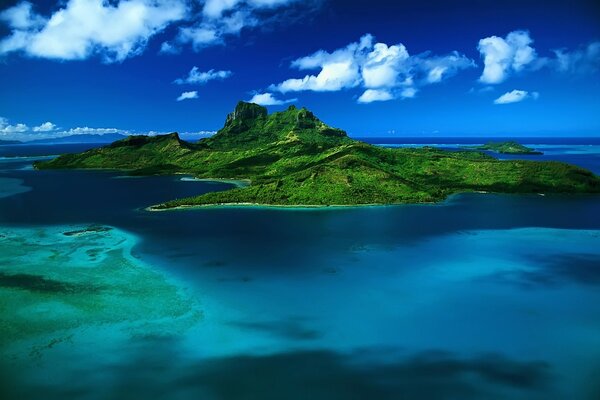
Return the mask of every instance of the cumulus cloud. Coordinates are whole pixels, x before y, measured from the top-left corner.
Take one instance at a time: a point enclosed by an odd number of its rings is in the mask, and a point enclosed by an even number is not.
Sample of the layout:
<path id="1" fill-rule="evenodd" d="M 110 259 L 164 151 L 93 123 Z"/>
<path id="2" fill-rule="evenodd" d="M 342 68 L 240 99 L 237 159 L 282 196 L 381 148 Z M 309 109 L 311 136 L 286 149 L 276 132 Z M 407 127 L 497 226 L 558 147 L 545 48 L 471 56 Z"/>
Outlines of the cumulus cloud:
<path id="1" fill-rule="evenodd" d="M 520 102 L 524 100 L 529 98 L 536 99 L 540 96 L 538 92 L 533 92 L 529 93 L 528 91 L 520 90 L 513 90 L 506 93 L 494 100 L 494 104 L 507 104 Z"/>
<path id="2" fill-rule="evenodd" d="M 188 92 L 184 92 L 175 100 L 177 101 L 181 101 L 190 99 L 194 99 L 198 98 L 198 92 L 196 91 L 186 91 Z"/>
<path id="3" fill-rule="evenodd" d="M 320 50 L 308 56 L 297 59 L 291 63 L 292 67 L 301 70 L 320 70 L 316 74 L 308 74 L 301 78 L 293 78 L 270 86 L 269 89 L 283 93 L 302 91 L 336 91 L 358 87 L 366 89 L 358 99 L 358 103 L 367 103 L 375 101 L 386 101 L 398 98 L 407 98 L 414 97 L 419 87 L 440 82 L 454 75 L 461 70 L 475 66 L 474 61 L 456 52 L 443 56 L 432 56 L 429 52 L 411 56 L 403 44 L 390 45 L 383 43 L 376 43 L 372 35 L 366 34 L 358 41 L 331 52 Z"/>
<path id="4" fill-rule="evenodd" d="M 368 89 L 360 95 L 357 101 L 360 103 L 369 103 L 379 101 L 385 101 L 392 100 L 394 97 L 390 92 L 384 89 Z"/>
<path id="5" fill-rule="evenodd" d="M 479 81 L 488 84 L 497 84 L 503 82 L 511 73 L 520 71 L 533 62 L 537 57 L 536 50 L 530 45 L 534 42 L 527 31 L 512 31 L 505 38 L 494 36 L 484 38 L 479 41 L 478 48 L 484 62 L 484 69 Z"/>
<path id="6" fill-rule="evenodd" d="M 33 128 L 33 131 L 36 132 L 47 132 L 57 130 L 57 126 L 53 123 L 48 121 L 40 125 Z"/>
<path id="7" fill-rule="evenodd" d="M 175 80 L 174 83 L 179 84 L 196 84 L 201 85 L 206 83 L 212 80 L 222 80 L 227 78 L 231 76 L 232 72 L 227 70 L 222 70 L 218 71 L 211 69 L 205 72 L 200 72 L 198 67 L 194 66 L 190 71 L 186 78 L 180 78 Z"/>
<path id="8" fill-rule="evenodd" d="M 272 93 L 256 93 L 248 102 L 265 106 L 272 105 L 281 105 L 297 101 L 297 99 L 295 98 L 283 100 L 275 98 Z"/>
<path id="9" fill-rule="evenodd" d="M 102 0 L 68 0 L 63 7 L 47 17 L 36 14 L 30 2 L 23 2 L 3 12 L 0 17 L 12 30 L 11 34 L 0 42 L 0 54 L 15 52 L 22 52 L 29 56 L 34 57 L 67 60 L 82 60 L 99 53 L 106 62 L 121 61 L 142 52 L 149 38 L 161 31 L 173 22 L 182 20 L 187 14 L 187 6 L 184 0 L 123 0 L 110 2 Z"/>
<path id="10" fill-rule="evenodd" d="M 29 128 L 26 124 L 18 123 L 13 125 L 9 124 L 9 122 L 6 118 L 0 117 L 0 132 L 4 135 L 8 134 L 25 132 L 29 130 Z"/>

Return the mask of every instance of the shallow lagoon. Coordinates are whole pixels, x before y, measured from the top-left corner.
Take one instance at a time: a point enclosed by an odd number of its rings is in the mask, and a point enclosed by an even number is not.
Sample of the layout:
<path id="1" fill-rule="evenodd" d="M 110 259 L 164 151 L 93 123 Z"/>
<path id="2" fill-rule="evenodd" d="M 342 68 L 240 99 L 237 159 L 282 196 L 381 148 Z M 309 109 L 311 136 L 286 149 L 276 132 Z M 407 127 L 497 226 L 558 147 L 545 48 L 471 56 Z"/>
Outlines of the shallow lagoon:
<path id="1" fill-rule="evenodd" d="M 36 361 L 26 359 L 4 376 L 11 379 L 11 394 L 50 398 L 161 397 L 223 399 L 339 398 L 500 399 L 596 398 L 600 392 L 597 385 L 600 368 L 600 204 L 598 197 L 462 195 L 453 197 L 443 204 L 331 210 L 214 209 L 168 213 L 145 213 L 142 207 L 174 197 L 229 187 L 222 183 L 183 181 L 178 177 L 119 179 L 116 173 L 71 171 L 31 171 L 23 168 L 31 161 L 14 161 L 0 173 L 0 178 L 20 179 L 32 190 L 0 199 L 0 222 L 5 230 L 40 229 L 59 234 L 65 225 L 103 224 L 135 239 L 130 250 L 133 258 L 167 277 L 198 303 L 203 317 L 183 332 L 129 334 L 109 323 L 79 330 L 70 338 L 44 350 Z M 43 253 L 30 251 L 31 258 Z"/>

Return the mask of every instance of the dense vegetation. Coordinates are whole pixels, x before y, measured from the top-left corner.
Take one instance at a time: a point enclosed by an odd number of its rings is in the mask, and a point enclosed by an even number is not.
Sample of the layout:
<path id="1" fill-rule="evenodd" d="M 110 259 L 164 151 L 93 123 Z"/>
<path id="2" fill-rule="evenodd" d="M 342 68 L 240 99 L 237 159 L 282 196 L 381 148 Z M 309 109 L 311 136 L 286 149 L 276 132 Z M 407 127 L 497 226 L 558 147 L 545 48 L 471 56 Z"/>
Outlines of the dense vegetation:
<path id="1" fill-rule="evenodd" d="M 539 155 L 544 154 L 531 148 L 530 148 L 523 145 L 514 141 L 508 141 L 504 142 L 489 142 L 483 145 L 474 147 L 477 150 L 486 150 L 504 154 L 531 155 Z"/>
<path id="2" fill-rule="evenodd" d="M 455 192 L 482 191 L 509 193 L 600 193 L 600 179 L 587 170 L 563 163 L 514 160 L 502 161 L 478 151 L 449 152 L 427 147 L 398 149 L 382 148 L 351 139 L 343 131 L 327 126 L 306 109 L 289 108 L 285 111 L 267 115 L 266 108 L 241 101 L 227 119 L 224 127 L 212 137 L 193 143 L 182 142 L 176 133 L 156 137 L 132 136 L 107 146 L 77 154 L 63 155 L 53 160 L 35 163 L 36 168 L 104 168 L 126 170 L 135 175 L 187 173 L 201 178 L 250 179 L 251 186 L 166 202 L 152 208 L 161 209 L 183 206 L 242 203 L 278 205 L 344 205 L 409 203 L 438 201 Z"/>

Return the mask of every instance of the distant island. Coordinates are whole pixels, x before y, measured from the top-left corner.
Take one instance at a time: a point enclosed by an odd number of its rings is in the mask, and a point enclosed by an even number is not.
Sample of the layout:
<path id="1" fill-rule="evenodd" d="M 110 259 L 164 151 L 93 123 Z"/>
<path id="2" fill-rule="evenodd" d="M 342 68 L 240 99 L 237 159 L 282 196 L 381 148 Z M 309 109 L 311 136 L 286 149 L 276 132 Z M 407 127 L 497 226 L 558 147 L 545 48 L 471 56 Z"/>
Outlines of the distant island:
<path id="1" fill-rule="evenodd" d="M 477 150 L 484 150 L 491 151 L 502 154 L 525 155 L 542 155 L 543 153 L 535 150 L 531 148 L 514 141 L 507 141 L 503 142 L 489 142 L 483 145 L 479 146 L 469 147 Z"/>
<path id="2" fill-rule="evenodd" d="M 85 143 L 96 144 L 100 144 L 109 143 L 126 138 L 126 135 L 117 133 L 105 133 L 103 134 L 76 134 L 65 136 L 52 138 L 40 139 L 27 142 L 27 144 L 81 144 Z"/>
<path id="3" fill-rule="evenodd" d="M 268 114 L 266 107 L 239 101 L 234 111 L 227 116 L 224 127 L 213 136 L 194 143 L 183 142 L 176 133 L 158 136 L 131 136 L 106 146 L 75 154 L 66 154 L 49 161 L 38 161 L 33 165 L 38 169 L 70 169 L 79 168 L 124 170 L 133 175 L 145 175 L 182 173 L 205 179 L 250 180 L 250 185 L 183 199 L 177 199 L 150 207 L 151 211 L 186 207 L 226 205 L 319 206 L 373 205 L 436 202 L 454 193 L 482 191 L 500 193 L 600 193 L 600 178 L 584 169 L 564 163 L 517 160 L 502 161 L 479 151 L 447 151 L 431 148 L 382 148 L 349 138 L 344 131 L 328 126 L 306 109 L 291 106 L 285 111 Z"/>
<path id="4" fill-rule="evenodd" d="M 22 142 L 15 140 L 0 140 L 0 145 L 5 145 L 18 144 L 22 143 Z"/>

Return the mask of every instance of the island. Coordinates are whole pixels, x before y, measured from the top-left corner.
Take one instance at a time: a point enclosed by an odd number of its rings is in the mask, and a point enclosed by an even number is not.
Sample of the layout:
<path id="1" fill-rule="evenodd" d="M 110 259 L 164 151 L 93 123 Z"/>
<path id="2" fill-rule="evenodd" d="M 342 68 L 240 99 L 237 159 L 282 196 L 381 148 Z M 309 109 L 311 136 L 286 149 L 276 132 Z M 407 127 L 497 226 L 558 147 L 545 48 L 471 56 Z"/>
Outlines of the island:
<path id="1" fill-rule="evenodd" d="M 239 102 L 232 113 L 227 116 L 224 127 L 211 137 L 192 143 L 181 140 L 177 133 L 155 136 L 130 136 L 106 146 L 75 154 L 65 154 L 51 160 L 35 162 L 36 169 L 104 169 L 123 170 L 133 175 L 173 174 L 182 173 L 201 179 L 219 179 L 249 181 L 251 185 L 243 185 L 224 191 L 212 192 L 189 198 L 176 199 L 152 206 L 149 210 L 164 210 L 188 207 L 258 205 L 296 207 L 382 205 L 437 202 L 454 193 L 473 192 L 518 193 L 600 193 L 600 178 L 589 171 L 566 163 L 523 160 L 499 160 L 480 151 L 448 151 L 432 148 L 383 148 L 352 139 L 342 130 L 328 126 L 307 109 L 291 106 L 284 111 L 268 114 L 267 109 L 254 103 Z"/>
<path id="2" fill-rule="evenodd" d="M 471 147 L 472 149 L 479 150 L 483 150 L 490 151 L 502 154 L 523 155 L 542 155 L 543 153 L 535 150 L 531 148 L 514 141 L 507 141 L 503 142 L 489 142 L 483 145 L 479 146 Z"/>

